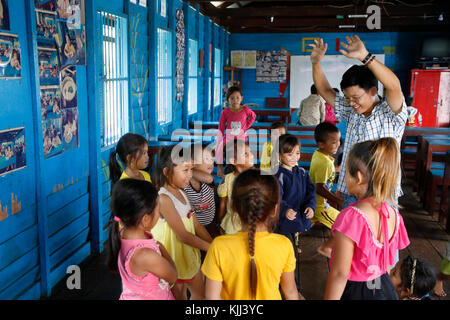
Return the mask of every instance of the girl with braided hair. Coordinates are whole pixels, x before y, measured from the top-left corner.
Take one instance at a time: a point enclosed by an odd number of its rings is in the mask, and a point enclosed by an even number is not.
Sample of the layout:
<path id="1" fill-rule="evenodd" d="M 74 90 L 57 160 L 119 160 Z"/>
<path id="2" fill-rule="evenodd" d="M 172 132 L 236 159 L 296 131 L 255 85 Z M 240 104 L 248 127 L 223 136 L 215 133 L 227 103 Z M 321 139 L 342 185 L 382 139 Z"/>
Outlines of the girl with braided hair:
<path id="1" fill-rule="evenodd" d="M 299 299 L 300 295 L 296 287 L 294 273 L 296 262 L 293 248 L 289 240 L 283 235 L 272 233 L 278 220 L 279 200 L 279 186 L 277 180 L 271 175 L 261 174 L 261 169 L 248 169 L 239 174 L 234 181 L 232 192 L 232 208 L 239 216 L 242 226 L 242 230 L 234 234 L 224 235 L 216 237 L 209 248 L 201 270 L 207 277 L 205 295 L 208 300 L 222 299 L 227 300 L 281 300 L 280 286 L 285 299 Z"/>

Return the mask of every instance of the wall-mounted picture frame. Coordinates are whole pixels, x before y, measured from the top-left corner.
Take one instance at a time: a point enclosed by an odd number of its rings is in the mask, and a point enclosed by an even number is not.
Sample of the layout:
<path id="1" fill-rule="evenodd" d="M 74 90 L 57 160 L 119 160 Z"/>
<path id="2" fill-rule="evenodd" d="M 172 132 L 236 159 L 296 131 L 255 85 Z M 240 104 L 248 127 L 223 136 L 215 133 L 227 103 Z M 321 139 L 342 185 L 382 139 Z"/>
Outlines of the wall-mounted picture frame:
<path id="1" fill-rule="evenodd" d="M 8 0 L 0 0 L 0 30 L 10 30 L 10 20 L 9 15 Z"/>
<path id="2" fill-rule="evenodd" d="M 37 48 L 38 50 L 39 75 L 40 84 L 41 86 L 48 85 L 59 85 L 59 67 L 58 54 L 57 49 L 53 46 L 46 47 L 42 46 Z"/>
<path id="3" fill-rule="evenodd" d="M 26 159 L 25 136 L 25 127 L 19 127 L 0 131 L 0 176 L 11 172 L 19 170 L 26 167 Z"/>
<path id="4" fill-rule="evenodd" d="M 21 56 L 20 43 L 18 39 L 18 35 L 5 33 L 0 33 L 0 79 L 21 79 Z"/>

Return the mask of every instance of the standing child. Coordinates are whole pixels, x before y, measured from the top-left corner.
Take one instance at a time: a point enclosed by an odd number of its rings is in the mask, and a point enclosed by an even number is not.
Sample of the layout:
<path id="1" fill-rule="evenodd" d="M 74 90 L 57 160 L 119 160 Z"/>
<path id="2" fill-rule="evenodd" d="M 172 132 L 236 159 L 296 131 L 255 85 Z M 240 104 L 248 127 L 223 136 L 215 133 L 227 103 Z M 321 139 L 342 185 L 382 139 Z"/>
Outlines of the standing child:
<path id="1" fill-rule="evenodd" d="M 240 87 L 236 86 L 231 86 L 226 93 L 226 99 L 229 103 L 229 107 L 223 110 L 220 117 L 217 138 L 216 156 L 217 166 L 217 174 L 220 178 L 224 176 L 223 169 L 223 146 L 226 146 L 228 142 L 236 139 L 247 140 L 246 132 L 251 126 L 255 120 L 256 114 L 249 108 L 241 104 L 243 97 Z M 227 130 L 226 136 L 225 134 L 225 130 Z"/>
<path id="2" fill-rule="evenodd" d="M 211 235 L 215 235 L 216 233 L 213 221 L 214 220 L 216 207 L 214 194 L 214 190 L 210 185 L 215 180 L 211 173 L 214 167 L 214 163 L 213 152 L 206 143 L 200 143 L 193 146 L 194 150 L 193 157 L 194 161 L 193 168 L 193 174 L 189 184 L 184 190 L 187 194 L 191 204 L 201 225 L 205 227 Z"/>
<path id="3" fill-rule="evenodd" d="M 345 179 L 349 193 L 360 200 L 355 204 L 341 211 L 332 227 L 334 242 L 330 263 L 330 271 L 327 282 L 325 294 L 325 299 L 360 300 L 378 300 L 382 299 L 395 300 L 399 298 L 389 276 L 389 267 L 394 264 L 397 250 L 403 249 L 409 245 L 409 240 L 402 218 L 397 209 L 387 204 L 388 200 L 396 205 L 393 199 L 398 177 L 400 171 L 399 146 L 394 138 L 383 138 L 376 141 L 368 141 L 355 144 L 348 156 Z"/>
<path id="4" fill-rule="evenodd" d="M 233 234 L 241 230 L 241 223 L 238 214 L 233 211 L 231 203 L 233 183 L 236 177 L 242 172 L 252 167 L 254 158 L 248 143 L 241 140 L 234 140 L 226 144 L 226 154 L 227 160 L 233 167 L 233 172 L 228 173 L 224 178 L 218 187 L 217 192 L 220 199 L 219 215 L 218 216 L 222 231 L 226 234 Z"/>
<path id="5" fill-rule="evenodd" d="M 277 221 L 279 197 L 279 187 L 275 178 L 270 175 L 263 175 L 259 169 L 250 169 L 243 172 L 237 177 L 233 186 L 232 197 L 232 208 L 239 216 L 243 226 L 242 231 L 232 235 L 225 235 L 215 238 L 208 251 L 201 270 L 206 276 L 206 299 L 243 300 L 261 300 L 265 299 L 274 300 L 281 300 L 280 285 L 285 299 L 299 299 L 299 294 L 296 288 L 294 279 L 295 259 L 293 250 L 289 240 L 282 236 L 271 232 Z"/>
<path id="6" fill-rule="evenodd" d="M 433 267 L 427 262 L 421 259 L 407 256 L 403 261 L 399 262 L 391 272 L 390 277 L 400 300 L 430 300 L 429 295 L 436 283 L 436 275 Z"/>
<path id="7" fill-rule="evenodd" d="M 120 138 L 114 151 L 110 153 L 109 161 L 110 175 L 110 179 L 112 180 L 113 184 L 120 179 L 130 178 L 152 182 L 149 173 L 143 170 L 147 167 L 149 158 L 148 155 L 148 142 L 143 136 L 131 133 L 127 133 Z M 116 157 L 118 154 L 120 161 L 125 165 L 125 169 L 122 173 L 122 169 Z"/>
<path id="8" fill-rule="evenodd" d="M 148 231 L 155 225 L 159 217 L 158 193 L 150 182 L 133 179 L 124 179 L 114 185 L 111 201 L 111 210 L 114 217 L 110 223 L 109 235 L 107 249 L 107 264 L 112 272 L 119 272 L 122 279 L 122 292 L 119 300 L 175 300 L 171 290 L 177 278 L 177 271 L 173 261 L 162 244 L 156 241 Z M 119 220 L 124 227 L 119 228 Z"/>
<path id="9" fill-rule="evenodd" d="M 335 170 L 334 159 L 331 155 L 336 153 L 340 145 L 340 133 L 337 127 L 328 122 L 323 122 L 316 126 L 314 135 L 318 148 L 314 153 L 311 160 L 310 172 L 309 173 L 311 180 L 315 185 L 316 195 L 317 200 L 315 214 L 311 221 L 320 223 L 330 229 L 334 223 L 339 213 L 339 209 L 343 207 L 343 200 L 331 191 L 335 178 Z M 318 252 L 328 257 L 331 255 L 332 238 L 318 248 Z M 329 205 L 328 201 L 333 202 L 336 208 Z"/>
<path id="10" fill-rule="evenodd" d="M 286 236 L 291 240 L 296 256 L 301 252 L 299 245 L 299 239 L 300 233 L 307 231 L 311 228 L 312 224 L 310 219 L 314 216 L 314 211 L 316 207 L 316 202 L 315 187 L 305 169 L 296 165 L 300 159 L 300 154 L 301 146 L 299 140 L 294 136 L 290 134 L 284 134 L 279 139 L 279 155 L 280 165 L 275 175 L 279 182 L 280 186 L 281 201 L 278 227 L 277 232 Z M 299 284 L 298 273 L 295 273 L 297 287 L 300 288 Z"/>
<path id="11" fill-rule="evenodd" d="M 280 136 L 286 133 L 286 124 L 280 121 L 276 121 L 271 124 L 270 129 L 270 134 L 271 140 L 266 142 L 263 147 L 260 166 L 261 170 L 265 170 L 266 171 L 271 172 L 271 167 L 274 165 L 272 157 L 273 146 Z M 278 162 L 278 158 L 274 160 Z"/>
<path id="12" fill-rule="evenodd" d="M 157 166 L 157 184 L 159 188 L 160 202 L 160 218 L 152 231 L 156 239 L 163 243 L 176 265 L 178 273 L 178 279 L 175 286 L 177 291 L 183 299 L 187 299 L 187 288 L 190 292 L 192 300 L 204 298 L 204 279 L 200 269 L 201 260 L 200 250 L 207 251 L 212 240 L 208 232 L 199 222 L 195 213 L 192 209 L 187 196 L 183 189 L 187 187 L 192 177 L 192 162 L 190 148 L 183 148 L 179 144 L 163 148 L 159 154 Z"/>

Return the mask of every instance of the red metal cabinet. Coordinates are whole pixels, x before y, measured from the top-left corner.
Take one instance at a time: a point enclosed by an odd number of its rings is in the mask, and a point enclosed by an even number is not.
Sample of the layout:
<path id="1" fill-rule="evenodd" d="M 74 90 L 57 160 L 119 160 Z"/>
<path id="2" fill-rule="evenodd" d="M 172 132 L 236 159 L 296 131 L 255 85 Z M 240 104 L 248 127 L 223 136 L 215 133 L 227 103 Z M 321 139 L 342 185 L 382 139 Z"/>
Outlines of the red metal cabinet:
<path id="1" fill-rule="evenodd" d="M 413 99 L 412 106 L 418 110 L 413 123 L 409 122 L 411 126 L 426 127 L 446 127 L 450 126 L 450 70 L 436 70 L 412 69 L 410 95 Z"/>

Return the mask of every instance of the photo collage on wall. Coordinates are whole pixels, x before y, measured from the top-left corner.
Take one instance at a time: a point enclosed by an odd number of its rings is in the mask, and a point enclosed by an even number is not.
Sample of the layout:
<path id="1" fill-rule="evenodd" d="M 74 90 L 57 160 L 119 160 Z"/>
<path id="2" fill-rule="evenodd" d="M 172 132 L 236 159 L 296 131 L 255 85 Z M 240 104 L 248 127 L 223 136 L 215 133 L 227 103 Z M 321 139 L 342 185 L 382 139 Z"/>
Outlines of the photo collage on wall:
<path id="1" fill-rule="evenodd" d="M 1 175 L 27 167 L 26 166 L 26 161 L 25 138 L 25 131 L 24 127 L 19 128 L 11 129 L 0 131 L 0 175 Z"/>
<path id="2" fill-rule="evenodd" d="M 0 0 L 0 79 L 21 79 L 21 54 L 20 43 L 18 37 L 18 35 L 10 33 L 10 18 L 9 13 L 8 0 Z"/>
<path id="3" fill-rule="evenodd" d="M 283 50 L 281 51 L 256 51 L 256 82 L 261 82 L 282 83 L 286 82 L 287 72 L 287 52 Z"/>
<path id="4" fill-rule="evenodd" d="M 185 48 L 185 34 L 184 19 L 184 15 L 182 10 L 178 9 L 176 13 L 176 20 L 177 18 L 176 27 L 176 101 L 183 101 L 184 89 L 184 70 Z"/>
<path id="5" fill-rule="evenodd" d="M 77 96 L 76 65 L 86 65 L 86 47 L 84 17 L 84 0 L 35 0 L 37 46 L 40 89 L 40 96 L 42 123 L 44 156 L 46 159 L 78 147 L 79 143 L 78 101 Z"/>

